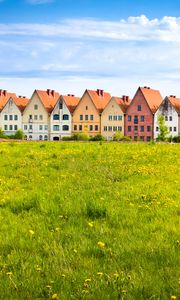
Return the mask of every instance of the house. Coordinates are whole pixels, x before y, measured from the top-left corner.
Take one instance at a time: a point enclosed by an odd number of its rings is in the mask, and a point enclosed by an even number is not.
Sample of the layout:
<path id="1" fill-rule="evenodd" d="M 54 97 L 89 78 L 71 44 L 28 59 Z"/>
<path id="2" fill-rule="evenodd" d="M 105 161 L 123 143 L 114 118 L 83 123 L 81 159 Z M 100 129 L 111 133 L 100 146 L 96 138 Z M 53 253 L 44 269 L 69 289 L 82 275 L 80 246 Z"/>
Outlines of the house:
<path id="1" fill-rule="evenodd" d="M 66 136 L 71 136 L 72 134 L 72 115 L 75 109 L 79 102 L 80 98 L 69 94 L 66 96 L 61 95 L 56 104 L 51 114 L 50 121 L 50 140 L 59 140 Z"/>
<path id="2" fill-rule="evenodd" d="M 50 121 L 50 117 L 53 110 L 60 96 L 61 95 L 53 90 L 47 89 L 46 91 L 40 90 L 35 90 L 32 96 L 25 109 L 24 110 L 22 122 L 23 126 L 23 130 L 25 135 L 25 139 L 30 140 L 49 140 L 50 138 L 49 133 Z"/>
<path id="3" fill-rule="evenodd" d="M 159 132 L 158 116 L 162 114 L 165 118 L 165 123 L 168 127 L 169 131 L 169 136 L 175 137 L 174 136 L 180 135 L 180 98 L 175 98 L 177 97 L 172 95 L 170 96 L 165 98 L 159 107 L 154 116 L 154 138 L 157 139 Z"/>
<path id="4" fill-rule="evenodd" d="M 1 111 L 1 127 L 7 136 L 8 135 L 15 134 L 16 131 L 20 129 L 22 129 L 22 115 L 25 108 L 29 100 L 25 97 L 13 95 L 8 99 Z"/>
<path id="5" fill-rule="evenodd" d="M 73 114 L 73 133 L 85 133 L 85 132 L 91 137 L 101 133 L 101 115 L 103 110 L 111 98 L 110 94 L 102 90 L 99 89 L 95 91 L 93 90 L 86 90 L 80 100 Z"/>
<path id="6" fill-rule="evenodd" d="M 154 135 L 154 114 L 157 110 L 163 100 L 161 95 L 159 91 L 157 90 L 152 89 L 148 87 L 139 87 L 133 99 L 128 107 L 126 112 L 125 123 L 125 135 L 129 136 L 132 140 L 134 140 L 149 141 L 153 139 Z"/>
<path id="7" fill-rule="evenodd" d="M 107 139 L 108 140 L 112 140 L 113 136 L 117 131 L 124 135 L 124 125 L 125 115 L 128 105 L 129 107 L 130 101 L 129 96 L 122 96 L 122 98 L 118 97 L 112 97 L 109 102 L 108 102 L 101 115 L 101 135 Z"/>

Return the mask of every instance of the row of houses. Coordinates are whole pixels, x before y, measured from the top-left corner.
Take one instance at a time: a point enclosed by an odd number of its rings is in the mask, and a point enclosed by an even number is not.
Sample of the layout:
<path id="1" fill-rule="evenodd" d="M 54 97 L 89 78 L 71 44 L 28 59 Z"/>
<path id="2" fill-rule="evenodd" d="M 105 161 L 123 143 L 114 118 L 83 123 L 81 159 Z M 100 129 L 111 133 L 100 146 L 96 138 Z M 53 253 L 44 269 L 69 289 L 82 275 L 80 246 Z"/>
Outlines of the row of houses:
<path id="1" fill-rule="evenodd" d="M 35 90 L 30 99 L 23 96 L 18 96 L 5 90 L 0 90 L 0 127 L 7 135 L 14 134 L 18 129 L 22 129 L 27 140 L 60 140 L 66 136 L 71 136 L 72 134 L 85 132 L 91 137 L 100 134 L 110 141 L 116 132 L 120 132 L 123 135 L 129 136 L 133 140 L 149 141 L 157 138 L 159 133 L 158 118 L 159 115 L 164 115 L 166 123 L 169 129 L 169 135 L 175 136 L 180 134 L 180 99 L 172 95 L 163 99 L 159 91 L 146 87 L 139 87 L 132 100 L 127 96 L 117 97 L 113 96 L 101 89 L 95 90 L 86 90 L 81 98 L 71 94 L 66 96 L 48 88 L 46 91 L 39 90 Z"/>

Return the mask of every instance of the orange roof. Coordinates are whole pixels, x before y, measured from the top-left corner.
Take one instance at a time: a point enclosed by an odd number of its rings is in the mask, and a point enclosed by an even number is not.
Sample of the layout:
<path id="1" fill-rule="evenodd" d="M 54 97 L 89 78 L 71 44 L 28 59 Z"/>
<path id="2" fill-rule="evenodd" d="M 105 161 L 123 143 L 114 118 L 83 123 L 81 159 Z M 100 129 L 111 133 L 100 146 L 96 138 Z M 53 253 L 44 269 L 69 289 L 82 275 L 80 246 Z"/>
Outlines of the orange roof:
<path id="1" fill-rule="evenodd" d="M 17 105 L 21 112 L 23 112 L 25 108 L 29 101 L 29 99 L 25 97 L 20 96 L 15 98 L 14 97 L 14 101 L 16 105 Z"/>
<path id="2" fill-rule="evenodd" d="M 44 106 L 46 110 L 50 113 L 51 113 L 60 96 L 60 94 L 59 93 L 54 91 L 54 90 L 47 89 L 46 91 L 38 90 L 34 90 L 36 91 Z"/>
<path id="3" fill-rule="evenodd" d="M 147 102 L 149 106 L 149 107 L 154 114 L 162 102 L 163 100 L 163 99 L 159 91 L 157 90 L 151 89 L 148 87 L 141 87 L 139 88 Z"/>
<path id="4" fill-rule="evenodd" d="M 175 96 L 169 96 L 168 98 L 171 104 L 175 109 L 178 114 L 180 114 L 180 98 L 176 98 Z"/>
<path id="5" fill-rule="evenodd" d="M 5 90 L 0 89 L 0 112 L 6 104 L 10 97 L 13 99 L 15 99 L 17 97 L 15 93 L 10 93 Z"/>
<path id="6" fill-rule="evenodd" d="M 105 107 L 110 100 L 111 99 L 111 95 L 109 93 L 105 92 L 102 90 L 96 90 L 98 91 L 91 90 L 87 90 L 87 91 L 93 102 L 96 108 L 99 112 L 102 112 Z"/>
<path id="7" fill-rule="evenodd" d="M 72 113 L 73 113 L 80 100 L 80 98 L 78 97 L 73 96 L 75 95 L 69 95 L 65 96 L 62 96 L 62 97 L 66 104 L 71 114 Z"/>
<path id="8" fill-rule="evenodd" d="M 114 98 L 116 100 L 117 104 L 119 104 L 120 107 L 124 113 L 125 113 L 127 109 L 131 102 L 130 98 L 128 97 L 130 96 L 122 96 L 122 98 L 118 97 L 111 97 Z"/>

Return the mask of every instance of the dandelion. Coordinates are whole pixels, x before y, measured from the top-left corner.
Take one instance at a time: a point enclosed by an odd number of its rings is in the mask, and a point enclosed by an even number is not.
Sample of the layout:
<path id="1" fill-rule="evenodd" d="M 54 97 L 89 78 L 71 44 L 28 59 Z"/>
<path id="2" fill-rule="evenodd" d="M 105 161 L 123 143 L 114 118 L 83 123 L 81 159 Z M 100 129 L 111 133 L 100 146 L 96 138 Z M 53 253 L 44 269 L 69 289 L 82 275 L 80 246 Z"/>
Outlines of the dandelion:
<path id="1" fill-rule="evenodd" d="M 35 232 L 34 231 L 30 229 L 29 231 L 30 235 L 34 235 Z"/>
<path id="2" fill-rule="evenodd" d="M 56 232 L 59 232 L 60 230 L 59 226 L 58 228 L 57 226 L 55 229 Z"/>
<path id="3" fill-rule="evenodd" d="M 14 273 L 11 272 L 7 272 L 6 275 L 10 276 Z"/>
<path id="4" fill-rule="evenodd" d="M 58 295 L 56 294 L 57 293 L 53 294 L 51 298 L 54 299 L 58 299 Z"/>
<path id="5" fill-rule="evenodd" d="M 36 270 L 40 272 L 41 270 L 41 268 L 37 266 Z"/>
<path id="6" fill-rule="evenodd" d="M 88 226 L 92 228 L 94 226 L 94 222 L 88 222 Z"/>
<path id="7" fill-rule="evenodd" d="M 176 300 L 178 298 L 174 295 L 172 295 L 171 298 L 171 300 Z"/>
<path id="8" fill-rule="evenodd" d="M 98 277 L 99 276 L 102 276 L 104 274 L 101 272 L 97 272 Z"/>
<path id="9" fill-rule="evenodd" d="M 65 277 L 65 274 L 60 275 L 63 277 Z"/>
<path id="10" fill-rule="evenodd" d="M 46 288 L 51 289 L 53 287 L 51 285 L 47 285 Z"/>
<path id="11" fill-rule="evenodd" d="M 85 279 L 85 281 L 86 283 L 91 282 L 91 279 Z"/>
<path id="12" fill-rule="evenodd" d="M 105 247 L 105 243 L 100 241 L 97 243 L 97 244 L 100 249 L 106 248 Z"/>
<path id="13" fill-rule="evenodd" d="M 75 252 L 73 253 L 77 253 L 77 250 L 76 249 L 72 250 Z"/>
<path id="14" fill-rule="evenodd" d="M 116 279 L 118 279 L 119 278 L 119 274 L 117 273 L 115 273 L 113 274 Z"/>

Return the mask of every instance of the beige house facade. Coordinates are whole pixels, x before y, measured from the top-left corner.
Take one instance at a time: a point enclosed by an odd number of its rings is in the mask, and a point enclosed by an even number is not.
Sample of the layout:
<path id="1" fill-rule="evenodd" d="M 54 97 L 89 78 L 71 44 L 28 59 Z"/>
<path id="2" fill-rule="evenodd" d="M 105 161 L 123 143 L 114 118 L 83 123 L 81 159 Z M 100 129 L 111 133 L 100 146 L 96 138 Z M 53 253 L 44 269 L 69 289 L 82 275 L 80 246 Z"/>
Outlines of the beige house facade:
<path id="1" fill-rule="evenodd" d="M 115 133 L 119 132 L 123 135 L 124 135 L 124 131 L 125 113 L 127 108 L 130 103 L 130 100 L 128 96 L 122 96 L 122 98 L 118 97 L 112 97 L 104 109 L 101 116 L 101 135 L 107 140 L 112 140 Z"/>
<path id="2" fill-rule="evenodd" d="M 98 90 L 95 91 L 91 90 L 86 90 L 80 100 L 73 114 L 73 126 L 72 131 L 74 134 L 77 133 L 87 133 L 89 137 L 92 137 L 98 134 L 101 134 L 101 114 L 104 108 L 107 104 L 111 98 L 111 95 L 108 93 L 98 89 Z"/>

